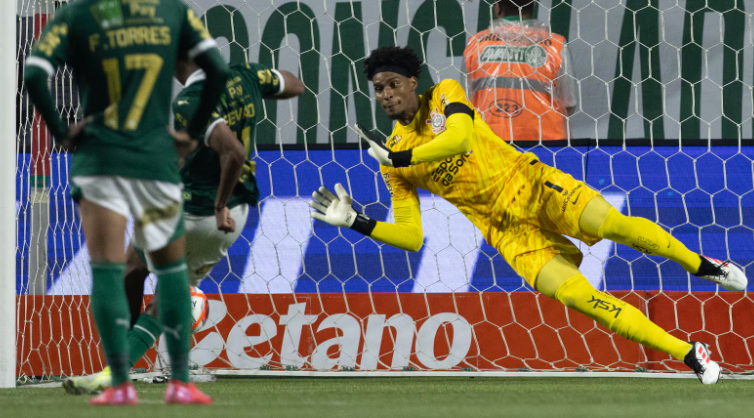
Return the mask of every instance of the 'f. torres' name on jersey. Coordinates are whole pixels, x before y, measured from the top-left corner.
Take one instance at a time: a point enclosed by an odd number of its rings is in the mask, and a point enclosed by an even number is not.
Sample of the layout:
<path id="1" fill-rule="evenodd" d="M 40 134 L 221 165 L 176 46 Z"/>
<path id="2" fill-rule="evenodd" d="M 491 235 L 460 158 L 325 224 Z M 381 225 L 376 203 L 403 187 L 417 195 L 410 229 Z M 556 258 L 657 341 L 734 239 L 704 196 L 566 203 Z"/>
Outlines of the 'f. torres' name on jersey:
<path id="1" fill-rule="evenodd" d="M 92 34 L 89 39 L 89 43 L 91 52 L 95 52 L 97 48 L 102 48 L 105 50 L 130 47 L 136 45 L 169 45 L 171 42 L 171 35 L 169 26 L 139 26 L 110 30 L 105 32 L 106 37 L 103 42 L 99 33 Z"/>

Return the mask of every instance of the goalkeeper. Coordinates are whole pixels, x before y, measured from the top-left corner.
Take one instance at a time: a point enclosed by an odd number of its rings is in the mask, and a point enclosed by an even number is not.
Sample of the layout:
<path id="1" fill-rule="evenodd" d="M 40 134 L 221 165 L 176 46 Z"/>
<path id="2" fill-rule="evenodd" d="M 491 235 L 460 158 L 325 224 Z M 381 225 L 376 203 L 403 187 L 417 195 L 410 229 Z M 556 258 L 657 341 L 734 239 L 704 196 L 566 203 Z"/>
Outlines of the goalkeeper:
<path id="1" fill-rule="evenodd" d="M 249 212 L 249 206 L 256 206 L 259 194 L 254 175 L 253 146 L 257 123 L 264 118 L 263 99 L 283 99 L 297 96 L 304 92 L 304 83 L 288 71 L 272 69 L 260 64 L 231 65 L 228 79 L 221 98 L 218 113 L 213 113 L 209 126 L 201 134 L 203 141 L 187 158 L 180 171 L 183 188 L 186 255 L 189 284 L 196 287 L 219 261 L 226 257 L 227 251 L 241 234 Z M 140 316 L 145 279 L 154 268 L 141 252 L 130 247 L 128 251 L 125 279 L 127 296 L 133 325 L 128 335 L 129 361 L 131 367 L 148 351 L 162 331 L 159 317 L 156 297 Z M 178 60 L 175 75 L 184 88 L 173 101 L 176 130 L 183 130 L 196 112 L 206 75 L 193 61 Z M 69 394 L 89 394 L 99 392 L 112 384 L 111 368 L 107 367 L 95 376 L 69 378 L 62 385 Z"/>
<path id="2" fill-rule="evenodd" d="M 733 265 L 694 253 L 653 222 L 642 218 L 624 216 L 610 205 L 601 195 L 573 177 L 541 162 L 532 153 L 521 153 L 494 134 L 473 108 L 460 84 L 452 80 L 443 80 L 421 95 L 416 92 L 421 63 L 411 49 L 391 46 L 374 50 L 364 63 L 367 78 L 373 82 L 376 99 L 391 119 L 398 121 L 386 145 L 357 125 L 357 132 L 370 143 L 369 154 L 379 161 L 383 178 L 392 197 L 395 224 L 375 221 L 353 210 L 349 196 L 340 184 L 335 185 L 336 196 L 323 186 L 314 195 L 312 217 L 338 227 L 348 227 L 384 243 L 410 251 L 419 251 L 423 237 L 417 188 L 425 189 L 442 197 L 454 205 L 481 230 L 485 238 L 527 282 L 540 292 L 588 316 L 625 338 L 671 355 L 687 364 L 705 384 L 717 383 L 720 373 L 720 365 L 710 360 L 710 349 L 705 343 L 681 341 L 664 331 L 633 306 L 591 286 L 579 270 L 582 254 L 564 235 L 574 237 L 592 246 L 604 238 L 630 246 L 644 253 L 664 257 L 677 262 L 690 273 L 715 282 L 730 290 L 744 290 L 748 282 L 742 271 Z"/>

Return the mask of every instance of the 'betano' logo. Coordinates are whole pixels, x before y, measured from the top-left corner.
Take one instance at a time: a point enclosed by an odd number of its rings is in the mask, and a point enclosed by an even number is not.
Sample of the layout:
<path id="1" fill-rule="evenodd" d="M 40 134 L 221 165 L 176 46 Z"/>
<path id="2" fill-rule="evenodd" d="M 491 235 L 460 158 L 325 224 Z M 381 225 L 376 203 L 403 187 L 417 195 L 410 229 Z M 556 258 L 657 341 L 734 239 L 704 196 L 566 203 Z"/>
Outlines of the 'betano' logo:
<path id="1" fill-rule="evenodd" d="M 310 355 L 302 356 L 299 349 L 304 328 L 314 325 L 321 315 L 305 315 L 306 303 L 288 304 L 287 313 L 279 316 L 278 324 L 269 316 L 261 314 L 251 314 L 239 319 L 226 335 L 221 335 L 216 325 L 227 316 L 227 308 L 222 301 L 210 300 L 210 317 L 204 327 L 198 331 L 199 335 L 208 330 L 212 331 L 196 341 L 191 350 L 190 360 L 201 367 L 218 359 L 224 350 L 232 367 L 240 369 L 258 369 L 270 363 L 274 353 L 279 353 L 281 366 L 298 368 L 309 367 L 318 370 L 349 368 L 364 370 L 377 370 L 385 327 L 394 328 L 394 346 L 389 368 L 399 370 L 409 366 L 412 355 L 416 356 L 421 364 L 429 369 L 452 369 L 466 358 L 472 343 L 472 327 L 466 319 L 456 313 L 448 312 L 434 314 L 424 321 L 418 329 L 414 318 L 403 312 L 388 317 L 382 314 L 372 314 L 362 321 L 347 313 L 334 313 L 327 316 L 320 322 L 316 330 L 312 327 L 314 333 L 329 329 L 337 329 L 337 337 L 318 343 Z M 435 340 L 439 330 L 443 327 L 452 326 L 453 337 L 447 354 L 443 354 L 439 360 L 435 353 Z M 265 344 L 271 344 L 268 354 L 257 357 L 249 355 L 253 348 Z M 166 346 L 162 337 L 158 349 L 163 360 L 168 358 Z M 284 338 L 275 340 L 280 346 L 271 346 L 281 326 Z M 339 354 L 335 358 L 328 355 L 337 346 Z M 259 330 L 250 336 L 246 333 L 252 326 Z"/>

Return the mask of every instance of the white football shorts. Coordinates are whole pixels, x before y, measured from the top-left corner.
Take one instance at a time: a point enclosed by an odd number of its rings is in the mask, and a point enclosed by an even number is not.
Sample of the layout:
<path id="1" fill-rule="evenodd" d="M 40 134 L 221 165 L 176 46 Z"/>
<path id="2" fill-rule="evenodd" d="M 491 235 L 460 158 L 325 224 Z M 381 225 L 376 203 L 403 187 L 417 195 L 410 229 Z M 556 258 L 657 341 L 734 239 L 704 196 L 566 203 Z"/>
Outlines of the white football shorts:
<path id="1" fill-rule="evenodd" d="M 217 229 L 215 216 L 200 216 L 184 213 L 185 233 L 186 262 L 188 267 L 189 282 L 191 286 L 198 286 L 199 282 L 210 272 L 215 265 L 227 256 L 227 250 L 231 247 L 241 234 L 246 223 L 250 207 L 244 203 L 231 209 L 231 217 L 235 220 L 236 228 L 233 233 L 225 233 Z M 147 266 L 150 271 L 155 271 L 151 262 L 147 257 Z"/>
<path id="2" fill-rule="evenodd" d="M 131 240 L 134 246 L 147 252 L 155 251 L 163 248 L 183 234 L 182 219 L 182 185 L 159 181 L 128 178 L 117 176 L 78 176 L 72 178 L 72 182 L 81 191 L 81 196 L 91 202 L 120 214 L 127 218 L 132 215 L 134 222 L 134 235 Z"/>

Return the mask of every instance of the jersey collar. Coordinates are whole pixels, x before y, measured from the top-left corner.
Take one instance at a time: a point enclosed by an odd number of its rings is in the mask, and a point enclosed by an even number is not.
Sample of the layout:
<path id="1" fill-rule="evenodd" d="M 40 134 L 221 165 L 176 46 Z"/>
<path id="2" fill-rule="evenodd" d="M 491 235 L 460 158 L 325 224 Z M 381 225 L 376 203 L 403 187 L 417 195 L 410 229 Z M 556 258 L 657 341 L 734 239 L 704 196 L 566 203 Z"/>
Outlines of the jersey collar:
<path id="1" fill-rule="evenodd" d="M 196 82 L 206 80 L 206 75 L 205 73 L 201 68 L 193 73 L 187 78 L 186 83 L 184 87 L 188 87 L 192 84 Z"/>

